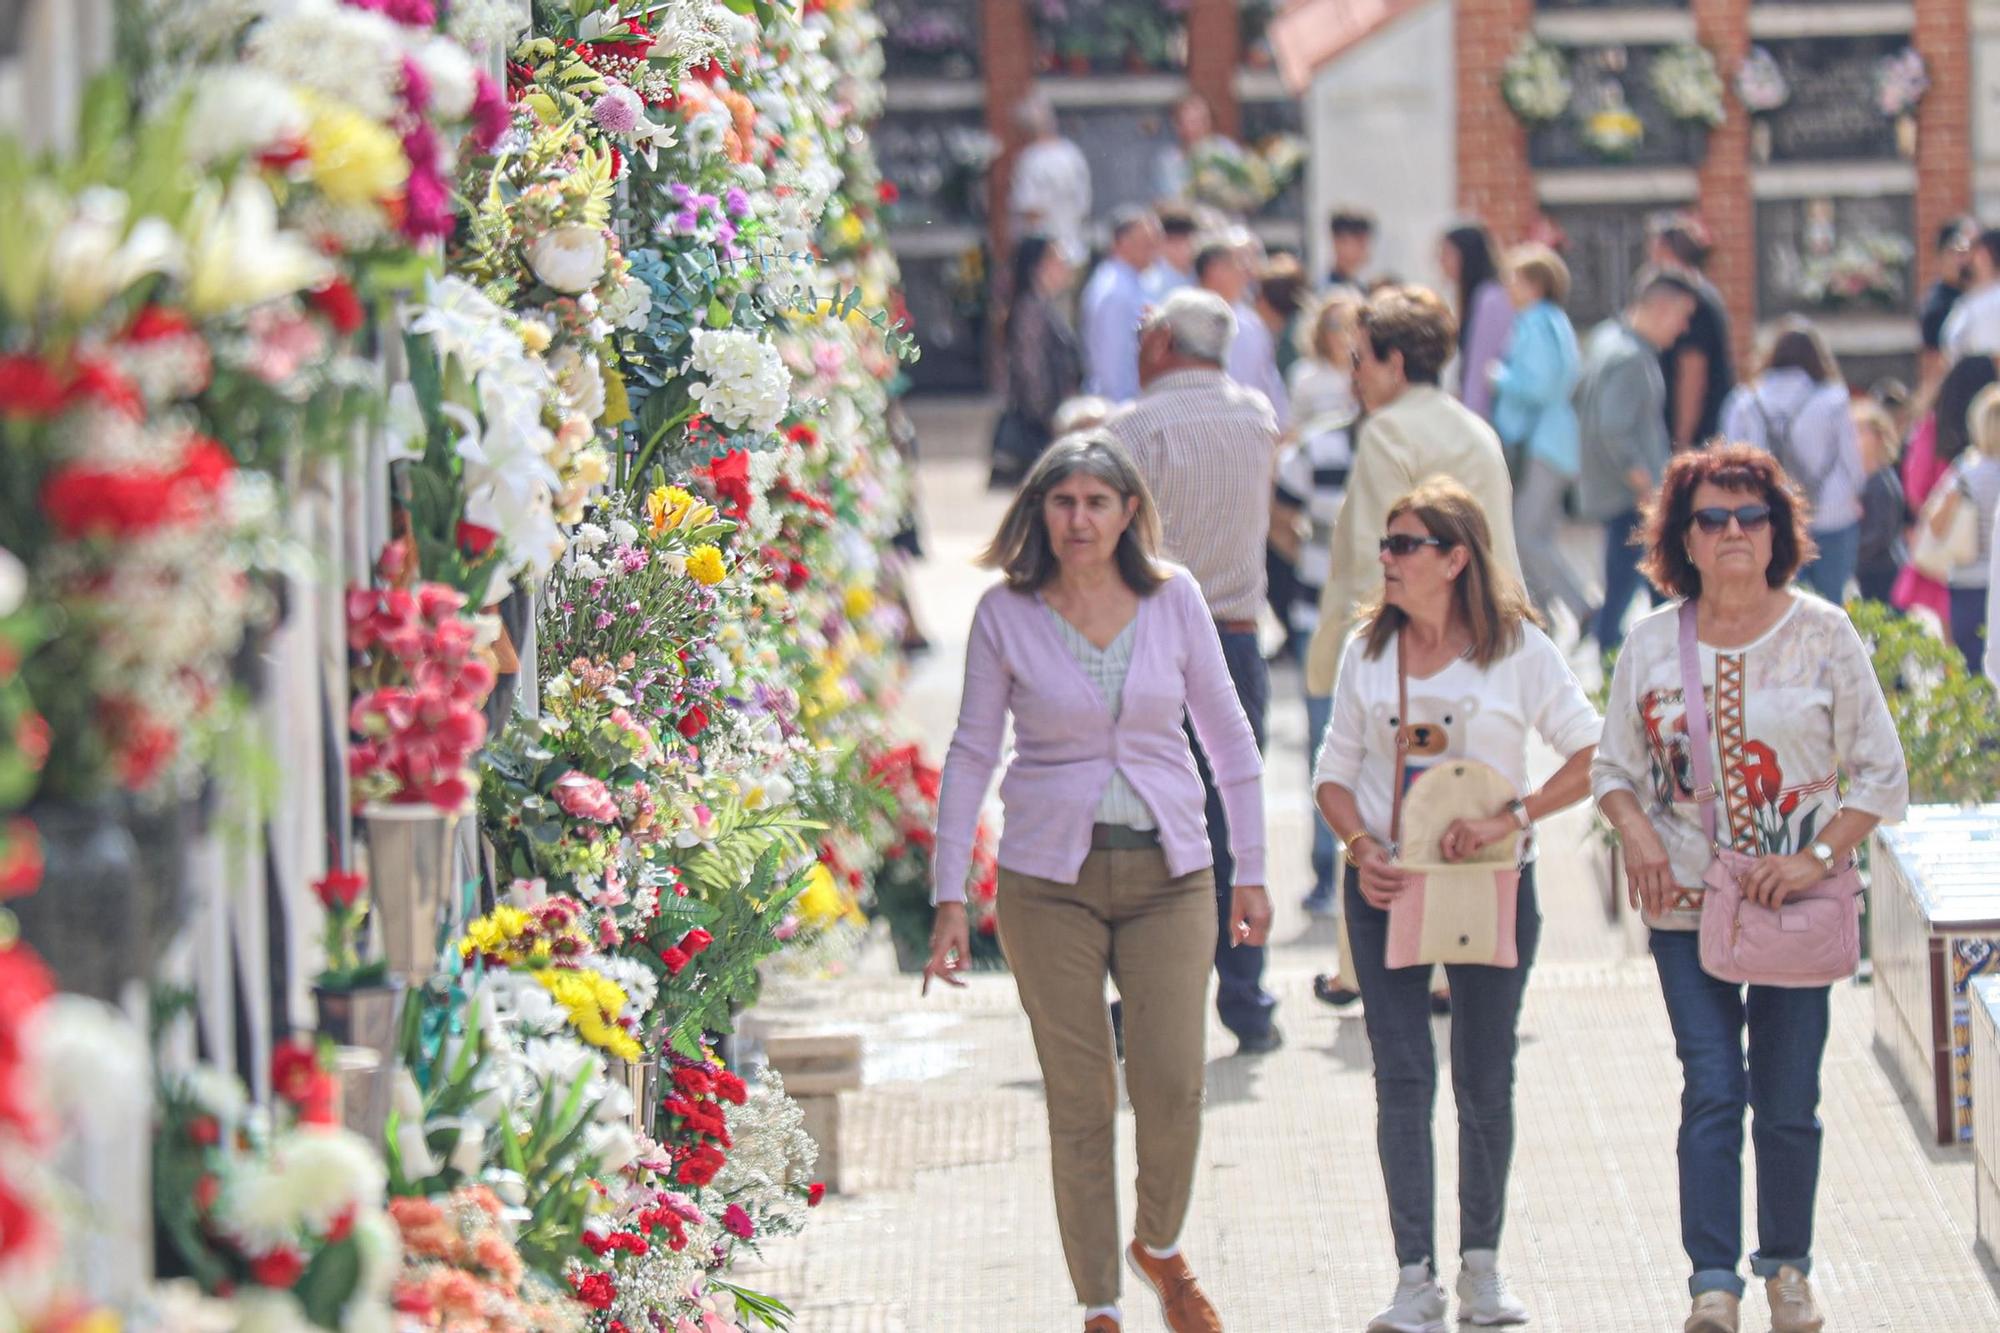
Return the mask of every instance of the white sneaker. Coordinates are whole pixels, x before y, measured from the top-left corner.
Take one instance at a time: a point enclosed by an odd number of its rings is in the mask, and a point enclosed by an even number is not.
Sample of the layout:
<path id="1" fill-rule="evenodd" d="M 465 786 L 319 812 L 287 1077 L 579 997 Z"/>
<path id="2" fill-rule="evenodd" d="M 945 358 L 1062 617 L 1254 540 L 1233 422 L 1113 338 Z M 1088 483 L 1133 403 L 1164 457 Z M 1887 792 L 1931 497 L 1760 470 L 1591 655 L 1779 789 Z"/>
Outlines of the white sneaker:
<path id="1" fill-rule="evenodd" d="M 1395 1295 L 1391 1303 L 1368 1324 L 1366 1333 L 1448 1333 L 1445 1318 L 1447 1307 L 1445 1292 L 1427 1263 L 1401 1268 Z"/>
<path id="2" fill-rule="evenodd" d="M 1463 1265 L 1456 1284 L 1460 1321 L 1486 1327 L 1523 1324 L 1530 1320 L 1526 1306 L 1512 1294 L 1505 1279 L 1497 1269 L 1497 1256 L 1493 1250 L 1468 1250 L 1462 1256 Z"/>

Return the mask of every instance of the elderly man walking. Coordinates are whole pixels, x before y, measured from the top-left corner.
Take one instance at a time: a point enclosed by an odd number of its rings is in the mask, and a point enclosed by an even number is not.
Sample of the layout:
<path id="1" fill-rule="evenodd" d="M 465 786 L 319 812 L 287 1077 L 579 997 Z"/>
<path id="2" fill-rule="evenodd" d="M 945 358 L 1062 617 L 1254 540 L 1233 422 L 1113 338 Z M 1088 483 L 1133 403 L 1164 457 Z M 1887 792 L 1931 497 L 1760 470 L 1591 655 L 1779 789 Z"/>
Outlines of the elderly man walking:
<path id="1" fill-rule="evenodd" d="M 1147 315 L 1139 342 L 1140 399 L 1107 424 L 1133 457 L 1157 504 L 1167 552 L 1192 572 L 1214 617 L 1233 684 L 1261 751 L 1264 745 L 1270 691 L 1267 667 L 1257 645 L 1256 618 L 1265 596 L 1265 549 L 1280 433 L 1270 403 L 1261 394 L 1237 384 L 1222 370 L 1236 329 L 1236 317 L 1226 300 L 1209 291 L 1183 288 Z M 1226 929 L 1217 946 L 1218 1012 L 1246 1055 L 1277 1050 L 1283 1038 L 1272 1019 L 1276 1002 L 1263 988 L 1264 947 L 1229 943 Z M 1224 808 L 1199 744 L 1193 749 L 1207 793 L 1207 823 L 1213 856 L 1219 921 L 1227 916 L 1234 870 Z"/>
<path id="2" fill-rule="evenodd" d="M 1378 544 L 1386 531 L 1389 508 L 1424 481 L 1439 474 L 1460 482 L 1479 501 L 1491 530 L 1494 556 L 1518 579 L 1520 566 L 1512 520 L 1512 486 L 1499 439 L 1489 424 L 1440 387 L 1441 370 L 1456 352 L 1457 323 L 1439 296 L 1421 287 L 1401 286 L 1381 289 L 1361 307 L 1354 342 L 1354 388 L 1367 412 L 1357 433 L 1346 493 L 1332 532 L 1329 575 L 1321 589 L 1319 616 L 1306 656 L 1306 690 L 1312 698 L 1332 695 L 1341 656 L 1358 612 L 1381 595 L 1383 575 Z M 1338 974 L 1315 978 L 1315 995 L 1337 1007 L 1352 1003 L 1359 993 Z M 1343 919 L 1340 952 L 1344 967 L 1348 952 Z M 1441 1010 L 1448 1003 L 1440 992 L 1433 1003 Z"/>

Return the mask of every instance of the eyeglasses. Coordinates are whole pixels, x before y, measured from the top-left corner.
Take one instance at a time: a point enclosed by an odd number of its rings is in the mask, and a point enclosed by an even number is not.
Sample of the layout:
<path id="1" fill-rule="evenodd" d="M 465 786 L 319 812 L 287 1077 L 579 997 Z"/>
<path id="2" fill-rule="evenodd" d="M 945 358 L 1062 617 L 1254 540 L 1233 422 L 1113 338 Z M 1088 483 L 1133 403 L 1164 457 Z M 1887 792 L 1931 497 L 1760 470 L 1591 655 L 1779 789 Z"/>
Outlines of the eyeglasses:
<path id="1" fill-rule="evenodd" d="M 1768 525 L 1772 513 L 1771 506 L 1759 503 L 1732 508 L 1712 507 L 1692 511 L 1692 520 L 1705 534 L 1716 535 L 1723 533 L 1733 518 L 1741 531 L 1746 534 L 1762 530 Z"/>
<path id="2" fill-rule="evenodd" d="M 1400 533 L 1386 535 L 1379 539 L 1378 550 L 1402 559 L 1425 547 L 1433 547 L 1441 550 L 1449 548 L 1453 543 L 1431 536 L 1421 537 Z"/>

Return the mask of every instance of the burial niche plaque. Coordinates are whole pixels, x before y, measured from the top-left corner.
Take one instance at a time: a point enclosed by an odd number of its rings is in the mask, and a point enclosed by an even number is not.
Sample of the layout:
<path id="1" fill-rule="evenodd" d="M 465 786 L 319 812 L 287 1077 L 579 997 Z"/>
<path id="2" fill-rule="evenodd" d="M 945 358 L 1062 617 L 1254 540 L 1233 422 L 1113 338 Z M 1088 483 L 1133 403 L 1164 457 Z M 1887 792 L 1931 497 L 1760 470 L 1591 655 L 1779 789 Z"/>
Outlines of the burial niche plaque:
<path id="1" fill-rule="evenodd" d="M 1766 43 L 1791 89 L 1786 104 L 1763 117 L 1754 137 L 1761 144 L 1768 135 L 1769 159 L 1776 162 L 1888 159 L 1898 156 L 1896 122 L 1880 112 L 1876 104 L 1875 75 L 1878 62 L 1908 45 L 1907 37 L 1888 35 L 1796 39 Z"/>
<path id="2" fill-rule="evenodd" d="M 1760 320 L 1795 312 L 1816 316 L 1908 313 L 1911 307 L 1912 201 L 1908 196 L 1763 200 L 1756 208 L 1758 294 L 1757 309 Z"/>
<path id="3" fill-rule="evenodd" d="M 1596 323 L 1620 310 L 1629 296 L 1632 279 L 1646 260 L 1648 218 L 1659 204 L 1599 204 L 1550 208 L 1547 215 L 1567 236 L 1565 255 L 1573 278 L 1567 309 L 1580 335 Z"/>

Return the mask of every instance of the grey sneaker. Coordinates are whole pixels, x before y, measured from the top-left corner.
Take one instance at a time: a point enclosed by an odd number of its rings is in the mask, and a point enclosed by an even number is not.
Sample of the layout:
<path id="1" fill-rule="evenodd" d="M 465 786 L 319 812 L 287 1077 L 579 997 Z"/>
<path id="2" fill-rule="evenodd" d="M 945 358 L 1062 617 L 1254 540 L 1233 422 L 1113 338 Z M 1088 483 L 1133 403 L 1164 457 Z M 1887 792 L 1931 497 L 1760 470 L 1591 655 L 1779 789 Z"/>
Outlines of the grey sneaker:
<path id="1" fill-rule="evenodd" d="M 1773 1333 L 1820 1333 L 1824 1326 L 1824 1318 L 1817 1304 L 1807 1277 L 1797 1269 L 1788 1266 L 1781 1268 L 1777 1275 L 1766 1280 L 1767 1295 L 1770 1309 Z"/>
<path id="2" fill-rule="evenodd" d="M 1401 1268 L 1394 1298 L 1367 1326 L 1367 1333 L 1447 1333 L 1445 1318 L 1447 1307 L 1445 1292 L 1427 1263 Z"/>
<path id="3" fill-rule="evenodd" d="M 1456 1284 L 1460 1321 L 1483 1327 L 1516 1325 L 1528 1322 L 1530 1317 L 1526 1306 L 1512 1294 L 1504 1277 L 1498 1272 L 1496 1252 L 1490 1250 L 1467 1250 L 1462 1256 L 1463 1265 Z"/>
<path id="4" fill-rule="evenodd" d="M 1684 1325 L 1683 1333 L 1739 1333 L 1740 1311 L 1740 1298 L 1732 1293 L 1721 1291 L 1709 1291 L 1695 1297 L 1690 1314 Z"/>

